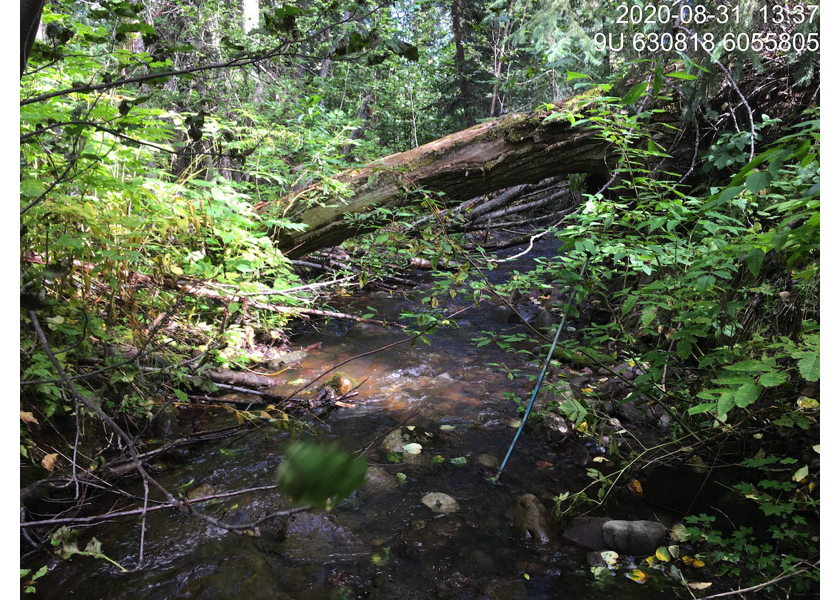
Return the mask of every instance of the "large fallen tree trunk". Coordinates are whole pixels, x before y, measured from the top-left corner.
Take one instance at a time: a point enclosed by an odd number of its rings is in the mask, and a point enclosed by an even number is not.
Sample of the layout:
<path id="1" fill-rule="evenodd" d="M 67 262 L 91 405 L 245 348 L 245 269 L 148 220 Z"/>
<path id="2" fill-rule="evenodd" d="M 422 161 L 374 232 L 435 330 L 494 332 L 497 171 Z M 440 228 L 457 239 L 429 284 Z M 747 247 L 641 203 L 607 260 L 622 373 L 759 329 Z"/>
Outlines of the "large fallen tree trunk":
<path id="1" fill-rule="evenodd" d="M 297 257 L 319 248 L 336 245 L 349 238 L 374 229 L 378 223 L 372 218 L 353 218 L 375 210 L 416 204 L 422 197 L 418 189 L 444 193 L 448 202 L 460 203 L 493 192 L 527 184 L 535 184 L 546 178 L 561 178 L 573 173 L 607 174 L 617 162 L 609 143 L 592 130 L 574 126 L 565 118 L 548 118 L 545 109 L 525 115 L 513 115 L 483 123 L 406 152 L 396 154 L 344 172 L 336 178 L 347 190 L 341 195 L 329 194 L 320 186 L 312 186 L 278 200 L 273 209 L 287 218 L 307 226 L 305 231 L 282 230 L 275 233 L 276 245 L 290 257 Z M 717 107 L 734 106 L 749 118 L 736 118 L 736 109 L 729 110 L 734 121 L 741 120 L 753 130 L 754 115 L 767 114 L 773 117 L 786 117 L 818 101 L 819 77 L 815 74 L 810 88 L 795 89 L 794 72 L 785 64 L 776 61 L 764 74 L 756 72 L 742 78 L 739 89 L 733 81 L 724 81 L 708 105 Z M 695 135 L 684 135 L 680 127 L 679 108 L 676 103 L 639 126 L 665 148 L 670 157 L 655 167 L 688 174 L 696 165 L 699 152 L 709 144 L 729 116 L 710 127 L 695 129 Z M 579 97 L 568 101 L 577 111 L 587 99 Z"/>
<path id="2" fill-rule="evenodd" d="M 335 197 L 319 198 L 323 205 L 315 205 L 310 208 L 296 208 L 309 200 L 318 200 L 322 188 L 312 186 L 280 201 L 287 218 L 308 225 L 304 232 L 281 231 L 275 234 L 278 247 L 291 257 L 298 257 L 319 248 L 335 245 L 374 228 L 374 222 L 359 223 L 347 218 L 383 207 L 389 208 L 416 203 L 421 199 L 417 189 L 444 192 L 449 200 L 464 201 L 480 195 L 523 184 L 538 182 L 549 177 L 559 177 L 573 173 L 598 173 L 607 171 L 611 163 L 608 144 L 589 131 L 574 127 L 565 119 L 545 120 L 545 110 L 526 115 L 510 115 L 498 120 L 483 123 L 409 151 L 389 156 L 360 167 L 343 172 L 336 178 L 349 187 L 350 193 L 344 198 Z"/>

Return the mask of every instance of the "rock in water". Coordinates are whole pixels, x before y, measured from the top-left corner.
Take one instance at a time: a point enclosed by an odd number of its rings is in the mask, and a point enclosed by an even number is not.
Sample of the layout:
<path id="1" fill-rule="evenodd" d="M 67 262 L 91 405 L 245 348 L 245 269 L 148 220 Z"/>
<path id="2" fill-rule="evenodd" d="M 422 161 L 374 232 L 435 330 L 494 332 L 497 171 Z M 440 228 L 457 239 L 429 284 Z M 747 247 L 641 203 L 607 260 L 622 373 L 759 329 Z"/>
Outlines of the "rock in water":
<path id="1" fill-rule="evenodd" d="M 597 517 L 579 517 L 574 519 L 567 529 L 563 532 L 562 537 L 564 542 L 576 545 L 589 550 L 598 551 L 603 550 L 607 548 L 604 538 L 603 531 L 603 525 L 611 520 L 607 518 Z"/>
<path id="2" fill-rule="evenodd" d="M 548 511 L 534 494 L 525 494 L 516 499 L 513 510 L 515 528 L 523 537 L 533 539 L 540 543 L 545 544 L 554 542 L 557 537 L 552 525 Z"/>
<path id="3" fill-rule="evenodd" d="M 625 521 L 615 520 L 606 522 L 603 526 L 604 539 L 610 548 L 621 554 L 636 556 L 653 554 L 662 543 L 667 533 L 667 529 L 660 523 L 649 521 Z"/>
<path id="4" fill-rule="evenodd" d="M 456 500 L 450 496 L 442 493 L 435 492 L 427 494 L 422 497 L 421 502 L 427 506 L 433 511 L 437 513 L 448 514 L 459 510 L 459 506 Z"/>
<path id="5" fill-rule="evenodd" d="M 539 330 L 549 328 L 556 324 L 557 321 L 553 314 L 546 310 L 540 310 L 531 322 L 532 326 Z"/>

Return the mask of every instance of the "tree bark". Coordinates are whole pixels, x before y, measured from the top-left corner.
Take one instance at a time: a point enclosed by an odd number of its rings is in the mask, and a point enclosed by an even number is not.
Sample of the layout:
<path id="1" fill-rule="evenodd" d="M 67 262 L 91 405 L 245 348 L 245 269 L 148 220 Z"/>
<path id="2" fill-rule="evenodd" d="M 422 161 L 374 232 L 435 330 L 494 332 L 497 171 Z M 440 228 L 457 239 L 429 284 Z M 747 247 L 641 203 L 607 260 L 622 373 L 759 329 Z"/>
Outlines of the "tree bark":
<path id="1" fill-rule="evenodd" d="M 468 126 L 476 123 L 470 110 L 471 105 L 469 79 L 466 74 L 466 62 L 464 46 L 464 31 L 461 17 L 464 10 L 463 0 L 452 0 L 450 13 L 452 22 L 452 29 L 455 46 L 456 49 L 454 59 L 459 81 L 459 95 L 455 104 L 462 108 L 463 114 L 463 125 Z"/>
<path id="2" fill-rule="evenodd" d="M 370 221 L 354 223 L 348 218 L 378 209 L 417 204 L 423 199 L 418 189 L 444 193 L 449 200 L 462 201 L 517 185 L 538 182 L 549 177 L 559 177 L 574 173 L 602 173 L 607 171 L 612 161 L 608 144 L 589 131 L 573 127 L 564 118 L 544 122 L 545 110 L 525 115 L 510 115 L 498 120 L 486 122 L 406 152 L 395 154 L 340 174 L 336 179 L 350 187 L 350 193 L 344 197 L 332 196 L 324 197 L 320 186 L 311 186 L 279 200 L 279 209 L 286 217 L 309 226 L 304 232 L 276 231 L 274 235 L 277 246 L 293 259 L 317 249 L 340 244 L 345 240 L 374 229 L 376 224 Z M 319 205 L 307 207 L 307 200 Z"/>
<path id="3" fill-rule="evenodd" d="M 43 8 L 47 0 L 20 0 L 20 74 L 22 78 L 28 58 L 35 40 L 41 18 Z"/>

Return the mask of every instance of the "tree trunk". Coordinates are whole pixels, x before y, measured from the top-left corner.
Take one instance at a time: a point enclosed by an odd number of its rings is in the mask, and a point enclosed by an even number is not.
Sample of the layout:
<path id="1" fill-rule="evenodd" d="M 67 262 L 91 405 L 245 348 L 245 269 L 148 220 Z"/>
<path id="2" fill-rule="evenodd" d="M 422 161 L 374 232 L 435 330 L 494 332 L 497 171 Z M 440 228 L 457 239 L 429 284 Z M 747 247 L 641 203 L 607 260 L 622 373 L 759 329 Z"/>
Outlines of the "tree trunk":
<path id="1" fill-rule="evenodd" d="M 456 52 L 455 53 L 454 60 L 459 80 L 459 95 L 455 104 L 462 108 L 463 114 L 463 123 L 466 127 L 475 123 L 473 116 L 470 109 L 470 92 L 469 81 L 466 75 L 466 65 L 465 52 L 463 44 L 464 38 L 464 32 L 461 17 L 461 13 L 464 9 L 462 2 L 464 0 L 452 0 L 451 9 L 452 29 Z"/>
<path id="2" fill-rule="evenodd" d="M 246 35 L 251 31 L 259 27 L 259 0 L 242 0 L 242 32 Z"/>
<path id="3" fill-rule="evenodd" d="M 47 0 L 21 0 L 20 5 L 20 75 L 22 76 L 30 53 L 35 40 L 40 21 L 43 8 Z"/>
<path id="4" fill-rule="evenodd" d="M 611 162 L 608 144 L 589 131 L 572 127 L 566 119 L 557 119 L 544 123 L 545 111 L 539 111 L 528 115 L 510 115 L 498 120 L 486 122 L 406 152 L 393 155 L 342 173 L 336 178 L 349 187 L 350 193 L 345 196 L 323 197 L 321 186 L 311 186 L 279 200 L 279 208 L 288 218 L 308 225 L 304 232 L 275 231 L 276 244 L 290 257 L 298 257 L 317 249 L 339 244 L 345 240 L 375 228 L 376 223 L 347 219 L 381 207 L 388 208 L 416 204 L 423 200 L 417 189 L 444 192 L 449 200 L 462 201 L 517 185 L 538 182 L 546 178 L 584 172 L 589 173 L 606 172 Z M 319 205 L 309 208 L 305 207 L 308 200 Z"/>

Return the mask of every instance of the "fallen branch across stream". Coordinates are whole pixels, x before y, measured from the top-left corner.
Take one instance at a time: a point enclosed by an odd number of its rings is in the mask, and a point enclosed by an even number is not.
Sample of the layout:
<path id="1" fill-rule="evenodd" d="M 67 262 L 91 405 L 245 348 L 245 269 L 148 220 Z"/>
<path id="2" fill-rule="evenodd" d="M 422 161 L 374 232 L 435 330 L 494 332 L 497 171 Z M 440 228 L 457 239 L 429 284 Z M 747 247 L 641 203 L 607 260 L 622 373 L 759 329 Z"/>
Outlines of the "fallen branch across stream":
<path id="1" fill-rule="evenodd" d="M 179 508 L 170 504 L 160 504 L 142 509 L 135 509 L 102 514 L 88 517 L 71 517 L 22 522 L 19 527 L 26 529 L 45 526 L 66 525 L 92 525 L 122 517 L 141 515 L 147 513 L 161 510 Z M 278 485 L 269 485 L 209 495 L 197 498 L 187 499 L 183 501 L 187 506 L 216 499 L 233 497 L 249 493 L 277 489 Z M 261 518 L 256 524 L 260 524 L 270 519 L 284 517 L 310 510 L 309 506 L 305 506 L 272 513 Z"/>

